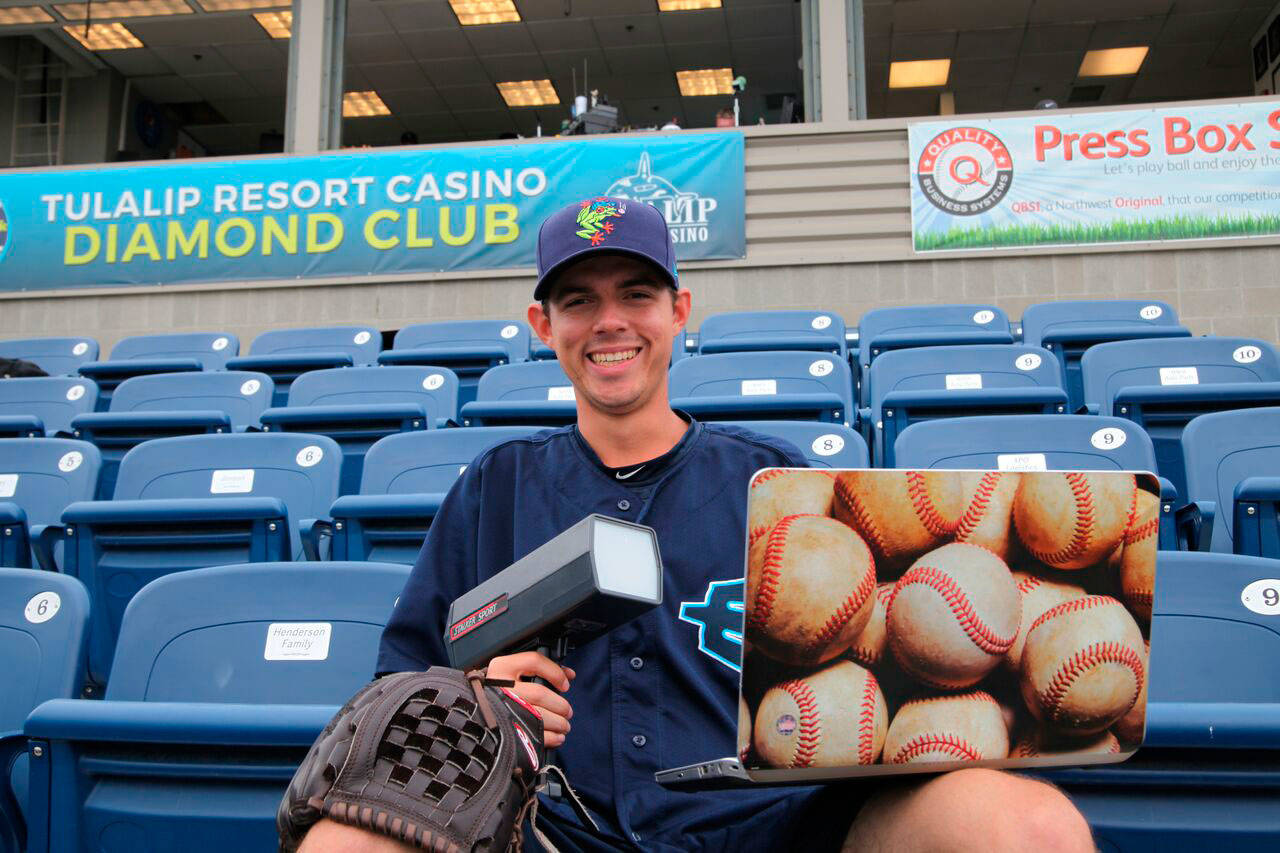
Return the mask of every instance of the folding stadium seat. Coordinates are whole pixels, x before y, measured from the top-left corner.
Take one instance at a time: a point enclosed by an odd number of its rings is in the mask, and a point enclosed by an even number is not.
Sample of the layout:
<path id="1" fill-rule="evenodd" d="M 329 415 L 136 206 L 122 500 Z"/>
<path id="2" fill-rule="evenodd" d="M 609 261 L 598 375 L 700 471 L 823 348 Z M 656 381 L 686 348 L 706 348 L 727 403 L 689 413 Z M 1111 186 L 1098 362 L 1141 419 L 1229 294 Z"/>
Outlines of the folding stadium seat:
<path id="1" fill-rule="evenodd" d="M 373 444 L 366 457 L 359 494 L 339 497 L 330 510 L 334 528 L 332 558 L 336 560 L 371 560 L 410 564 L 414 563 L 427 531 L 449 489 L 469 464 L 491 445 L 536 433 L 538 427 L 474 427 L 391 435 Z"/>
<path id="2" fill-rule="evenodd" d="M 272 380 L 263 373 L 243 371 L 141 375 L 124 380 L 116 389 L 107 412 L 87 412 L 72 419 L 70 428 L 72 436 L 93 443 L 101 450 L 103 464 L 96 498 L 106 500 L 112 497 L 120 461 L 131 448 L 144 441 L 163 437 L 240 432 L 256 424 L 272 398 Z"/>
<path id="3" fill-rule="evenodd" d="M 1209 412 L 1280 404 L 1280 362 L 1271 344 L 1245 338 L 1206 337 L 1196 338 L 1119 341 L 1092 346 L 1081 359 L 1084 396 L 1088 411 L 1127 418 L 1142 426 L 1152 438 L 1156 451 L 1160 474 L 1170 480 L 1181 495 L 1187 494 L 1180 438 L 1184 427 L 1194 416 Z"/>
<path id="4" fill-rule="evenodd" d="M 107 410 L 111 395 L 120 382 L 133 376 L 156 373 L 184 372 L 225 369 L 227 360 L 238 353 L 239 341 L 234 335 L 214 332 L 139 336 L 122 338 L 113 348 L 109 360 L 88 362 L 79 367 L 80 374 L 93 379 L 98 383 L 100 391 L 97 407 L 98 412 Z"/>
<path id="5" fill-rule="evenodd" d="M 737 426 L 788 441 L 801 451 L 812 468 L 866 468 L 869 464 L 869 454 L 865 441 L 859 433 L 844 425 L 809 421 L 760 421 L 723 422 L 727 425 Z"/>
<path id="6" fill-rule="evenodd" d="M 818 351 L 832 353 L 843 359 L 847 357 L 844 320 L 831 312 L 793 310 L 789 311 L 759 311 L 724 313 L 707 317 L 699 327 L 698 354 L 755 351 Z"/>
<path id="7" fill-rule="evenodd" d="M 41 704 L 27 720 L 26 733 L 45 755 L 33 777 L 29 811 L 30 850 L 125 849 L 108 843 L 117 838 L 131 850 L 267 850 L 276 848 L 275 811 L 294 770 L 337 707 L 372 678 L 381 632 L 407 579 L 409 567 L 370 563 L 270 563 L 214 567 L 166 576 L 142 589 L 127 610 L 104 701 L 57 700 Z"/>
<path id="8" fill-rule="evenodd" d="M 90 675 L 99 684 L 104 680 L 123 611 L 134 593 L 150 580 L 177 571 L 220 564 L 321 556 L 321 537 L 329 535 L 328 509 L 337 496 L 342 451 L 331 439 L 313 434 L 246 434 L 188 436 L 147 441 L 127 453 L 119 468 L 114 500 L 71 504 L 62 515 L 66 538 L 63 570 L 83 580 L 93 596 L 94 610 L 91 629 Z"/>
<path id="9" fill-rule="evenodd" d="M 1058 357 L 1069 402 L 1068 412 L 1076 412 L 1083 404 L 1083 393 L 1079 359 L 1087 349 L 1099 343 L 1133 339 L 1184 337 L 1190 336 L 1190 331 L 1181 325 L 1173 308 L 1164 302 L 1136 300 L 1081 300 L 1043 303 L 1030 306 L 1024 311 L 1021 321 L 1023 344 L 1047 348 Z"/>
<path id="10" fill-rule="evenodd" d="M 88 593 L 78 580 L 57 573 L 25 569 L 0 568 L 0 665 L 4 671 L 4 687 L 0 692 L 0 851 L 23 851 L 26 837 L 24 813 L 28 813 L 29 752 L 22 725 L 33 708 L 49 699 L 71 699 L 78 695 L 84 671 L 89 607 Z"/>
<path id="11" fill-rule="evenodd" d="M 552 360 L 557 358 L 554 350 L 539 339 L 531 335 L 530 350 L 530 358 L 533 360 Z"/>
<path id="12" fill-rule="evenodd" d="M 291 383 L 303 373 L 320 369 L 371 365 L 375 364 L 381 348 L 381 332 L 370 326 L 339 326 L 335 327 L 271 330 L 260 335 L 251 343 L 249 355 L 228 359 L 227 369 L 257 371 L 268 374 L 276 384 L 271 406 L 286 406 Z"/>
<path id="13" fill-rule="evenodd" d="M 1139 426 L 1120 418 L 1061 415 L 1012 415 L 967 417 L 918 422 L 904 429 L 895 442 L 895 466 L 904 469 L 984 469 L 1013 471 L 1072 470 L 1111 470 L 1156 471 L 1156 457 L 1150 438 Z M 1167 480 L 1161 477 L 1161 521 L 1158 547 L 1171 550 L 1177 547 L 1172 515 L 1177 502 L 1177 492 Z"/>
<path id="14" fill-rule="evenodd" d="M 374 442 L 393 433 L 431 429 L 446 426 L 457 417 L 458 379 L 450 369 L 422 366 L 346 368 L 312 371 L 301 376 L 293 383 L 287 407 L 270 409 L 260 415 L 264 430 L 282 432 L 304 432 L 325 435 L 337 441 L 343 450 L 341 495 L 358 491 L 365 454 Z"/>
<path id="15" fill-rule="evenodd" d="M 557 360 L 528 362 L 500 366 L 491 369 L 480 378 L 475 399 L 461 406 L 460 419 L 463 426 L 491 426 L 514 425 L 559 426 L 575 422 L 577 417 L 574 389 Z"/>
<path id="16" fill-rule="evenodd" d="M 1280 497 L 1280 408 L 1253 408 L 1201 415 L 1188 422 L 1181 439 L 1187 482 L 1186 497 L 1190 505 L 1178 512 L 1183 542 L 1189 549 L 1280 558 L 1280 529 L 1277 525 L 1277 507 Z"/>
<path id="17" fill-rule="evenodd" d="M 96 340 L 86 337 L 70 337 L 66 338 L 36 338 L 0 341 L 0 358 L 21 359 L 33 362 L 51 376 L 75 375 L 80 365 L 98 359 L 99 345 Z"/>
<path id="18" fill-rule="evenodd" d="M 51 571 L 57 571 L 55 547 L 62 539 L 61 514 L 71 503 L 93 499 L 97 487 L 101 462 L 97 447 L 82 441 L 52 438 L 0 440 L 0 567 L 38 567 Z"/>
<path id="19" fill-rule="evenodd" d="M 1280 684 L 1280 637 L 1273 615 L 1263 615 L 1242 606 L 1241 591 L 1260 579 L 1276 578 L 1275 562 L 1238 555 L 1161 552 L 1157 568 L 1145 742 L 1136 755 L 1124 763 L 1045 773 L 1064 788 L 1091 824 L 1101 850 L 1275 850 L 1280 832 Z"/>
<path id="20" fill-rule="evenodd" d="M 446 367 L 454 371 L 460 381 L 459 404 L 474 400 L 479 377 L 491 367 L 528 361 L 530 349 L 530 332 L 527 324 L 498 321 L 460 321 L 416 324 L 404 327 L 395 336 L 392 350 L 383 352 L 377 362 L 384 365 L 426 365 Z"/>
<path id="21" fill-rule="evenodd" d="M 53 436 L 69 432 L 72 419 L 79 414 L 94 411 L 99 397 L 98 387 L 92 380 L 76 377 L 59 377 L 12 378 L 0 380 L 0 438 Z"/>
<path id="22" fill-rule="evenodd" d="M 874 360 L 864 376 L 863 388 L 870 405 L 860 413 L 866 434 L 874 436 L 873 448 L 878 467 L 894 467 L 894 443 L 901 432 L 915 422 L 971 415 L 1065 414 L 1068 395 L 1061 386 L 1057 360 L 1044 348 L 1015 345 L 966 345 L 945 347 L 921 347 L 887 352 Z"/>
<path id="23" fill-rule="evenodd" d="M 840 358 L 810 352 L 747 352 L 699 356 L 681 360 L 670 369 L 669 392 L 672 406 L 703 420 L 813 420 L 850 425 L 856 414 L 852 407 L 852 386 L 848 364 Z"/>

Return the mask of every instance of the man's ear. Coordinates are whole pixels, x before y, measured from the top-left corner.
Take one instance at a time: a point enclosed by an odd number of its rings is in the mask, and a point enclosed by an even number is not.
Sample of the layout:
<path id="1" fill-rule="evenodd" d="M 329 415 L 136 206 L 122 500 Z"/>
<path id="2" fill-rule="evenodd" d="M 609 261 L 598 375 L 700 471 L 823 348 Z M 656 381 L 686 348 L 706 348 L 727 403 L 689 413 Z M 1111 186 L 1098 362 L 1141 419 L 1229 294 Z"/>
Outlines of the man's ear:
<path id="1" fill-rule="evenodd" d="M 691 292 L 687 289 L 681 289 L 675 292 L 673 308 L 674 318 L 673 334 L 678 332 L 686 326 L 691 312 Z"/>
<path id="2" fill-rule="evenodd" d="M 541 302 L 531 302 L 527 309 L 527 320 L 534 333 L 548 346 L 554 348 L 552 343 L 551 322 Z"/>

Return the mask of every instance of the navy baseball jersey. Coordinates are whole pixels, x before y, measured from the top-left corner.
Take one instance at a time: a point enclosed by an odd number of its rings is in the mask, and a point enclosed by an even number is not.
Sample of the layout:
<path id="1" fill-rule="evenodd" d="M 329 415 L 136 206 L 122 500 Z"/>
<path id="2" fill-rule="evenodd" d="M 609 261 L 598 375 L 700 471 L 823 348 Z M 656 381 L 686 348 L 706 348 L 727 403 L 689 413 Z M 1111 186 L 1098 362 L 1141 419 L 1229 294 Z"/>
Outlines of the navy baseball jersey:
<path id="1" fill-rule="evenodd" d="M 652 780 L 657 770 L 735 754 L 748 481 L 754 471 L 769 466 L 805 467 L 804 457 L 790 444 L 738 428 L 694 422 L 674 451 L 634 475 L 607 470 L 574 426 L 493 446 L 468 467 L 444 501 L 383 636 L 378 663 L 379 674 L 448 664 L 443 636 L 449 602 L 588 515 L 597 513 L 651 526 L 657 531 L 664 567 L 663 605 L 571 654 L 564 661 L 578 673 L 567 696 L 574 709 L 571 730 L 556 759 L 591 811 L 613 826 L 611 831 L 649 850 L 743 850 L 775 845 L 792 831 L 815 789 L 756 789 L 693 793 L 665 790 Z M 566 804 L 543 801 L 555 825 L 578 824 Z M 552 832 L 553 841 L 582 844 L 581 834 Z"/>

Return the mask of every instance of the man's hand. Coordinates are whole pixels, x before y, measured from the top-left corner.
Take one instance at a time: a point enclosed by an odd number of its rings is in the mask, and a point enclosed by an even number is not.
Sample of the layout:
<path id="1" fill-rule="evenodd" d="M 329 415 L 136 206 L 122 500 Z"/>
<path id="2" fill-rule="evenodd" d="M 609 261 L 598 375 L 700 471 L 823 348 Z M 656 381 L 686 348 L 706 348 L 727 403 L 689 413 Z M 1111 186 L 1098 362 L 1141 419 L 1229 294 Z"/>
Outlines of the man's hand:
<path id="1" fill-rule="evenodd" d="M 565 742 L 573 712 L 569 703 L 560 693 L 567 692 L 576 673 L 570 668 L 560 665 L 538 652 L 522 652 L 516 654 L 496 657 L 489 662 L 487 673 L 490 678 L 515 680 L 514 692 L 541 713 L 544 729 L 544 744 L 549 750 L 560 746 Z M 540 677 L 553 686 L 555 690 L 522 678 Z"/>

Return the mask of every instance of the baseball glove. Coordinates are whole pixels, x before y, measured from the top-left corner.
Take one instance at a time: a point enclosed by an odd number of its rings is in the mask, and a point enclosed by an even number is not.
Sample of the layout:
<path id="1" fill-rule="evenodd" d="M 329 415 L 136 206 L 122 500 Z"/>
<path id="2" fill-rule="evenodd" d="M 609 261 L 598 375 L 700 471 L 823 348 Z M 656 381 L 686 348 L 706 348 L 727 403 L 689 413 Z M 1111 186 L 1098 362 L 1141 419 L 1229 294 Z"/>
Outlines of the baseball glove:
<path id="1" fill-rule="evenodd" d="M 359 691 L 327 725 L 294 776 L 276 815 L 281 851 L 295 851 L 309 828 L 323 817 L 363 828 L 435 853 L 520 850 L 522 842 L 521 824 L 534 802 L 545 757 L 541 716 L 507 688 L 512 683 L 487 680 L 483 670 L 467 673 L 435 666 L 425 673 L 401 673 L 379 679 Z"/>

